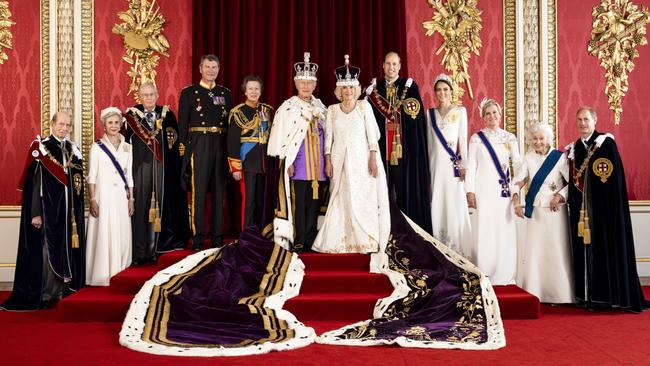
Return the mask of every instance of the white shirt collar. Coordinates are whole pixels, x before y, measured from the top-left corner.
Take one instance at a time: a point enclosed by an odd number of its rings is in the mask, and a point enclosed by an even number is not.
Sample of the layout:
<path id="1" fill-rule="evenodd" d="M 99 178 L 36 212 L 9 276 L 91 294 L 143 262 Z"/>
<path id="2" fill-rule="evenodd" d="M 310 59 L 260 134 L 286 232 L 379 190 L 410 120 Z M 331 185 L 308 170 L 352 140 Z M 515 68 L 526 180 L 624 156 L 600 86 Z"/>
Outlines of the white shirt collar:
<path id="1" fill-rule="evenodd" d="M 581 137 L 582 142 L 586 148 L 587 146 L 588 148 L 588 142 L 591 138 L 592 137 L 594 132 L 592 130 L 592 132 L 586 139 Z"/>

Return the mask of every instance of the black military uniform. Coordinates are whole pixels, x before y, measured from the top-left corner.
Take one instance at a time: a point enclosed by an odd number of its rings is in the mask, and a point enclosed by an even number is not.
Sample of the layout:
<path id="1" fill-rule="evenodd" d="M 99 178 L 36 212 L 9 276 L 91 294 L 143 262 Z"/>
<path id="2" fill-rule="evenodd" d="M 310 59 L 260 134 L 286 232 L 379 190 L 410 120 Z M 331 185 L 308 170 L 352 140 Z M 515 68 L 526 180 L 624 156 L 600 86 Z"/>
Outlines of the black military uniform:
<path id="1" fill-rule="evenodd" d="M 222 233 L 224 188 L 226 180 L 226 136 L 228 124 L 227 120 L 232 104 L 231 90 L 219 85 L 209 86 L 201 83 L 186 87 L 181 93 L 179 104 L 179 126 L 180 152 L 183 157 L 182 172 L 182 182 L 183 188 L 191 193 L 190 204 L 190 222 L 194 248 L 199 250 L 206 235 L 205 222 L 206 211 L 205 206 L 206 195 L 209 190 L 212 194 L 212 223 L 211 238 L 213 246 L 220 246 L 223 241 Z"/>
<path id="2" fill-rule="evenodd" d="M 261 103 L 255 108 L 243 102 L 231 110 L 229 119 L 228 136 L 228 160 L 231 173 L 243 172 L 243 182 L 242 193 L 244 197 L 243 213 L 244 212 L 243 228 L 256 224 L 260 229 L 264 199 L 266 164 L 266 148 L 272 121 L 273 109 L 269 104 Z"/>
<path id="3" fill-rule="evenodd" d="M 133 167 L 135 211 L 132 217 L 133 262 L 142 262 L 154 258 L 156 254 L 184 247 L 189 236 L 189 223 L 187 205 L 187 196 L 180 188 L 180 170 L 181 162 L 178 150 L 178 127 L 175 115 L 167 106 L 157 106 L 152 110 L 147 110 L 140 104 L 126 110 L 127 122 L 125 126 L 125 138 L 133 146 Z"/>

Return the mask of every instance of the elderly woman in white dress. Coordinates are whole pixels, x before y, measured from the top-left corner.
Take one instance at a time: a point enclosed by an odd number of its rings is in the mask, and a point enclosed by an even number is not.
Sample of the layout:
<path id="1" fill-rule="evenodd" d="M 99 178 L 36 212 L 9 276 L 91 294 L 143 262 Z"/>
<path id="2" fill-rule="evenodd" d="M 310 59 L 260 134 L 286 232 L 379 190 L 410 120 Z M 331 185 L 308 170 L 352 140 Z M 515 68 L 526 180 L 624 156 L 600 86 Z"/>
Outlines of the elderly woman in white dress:
<path id="1" fill-rule="evenodd" d="M 330 198 L 324 223 L 315 240 L 313 250 L 326 253 L 370 253 L 383 250 L 388 240 L 390 225 L 387 184 L 381 159 L 378 152 L 379 130 L 370 105 L 364 100 L 358 100 L 361 93 L 358 78 L 360 72 L 359 68 L 350 66 L 347 54 L 344 66 L 337 68 L 335 72 L 337 80 L 335 94 L 341 103 L 329 106 L 327 115 L 325 133 L 325 171 L 330 180 Z"/>
<path id="2" fill-rule="evenodd" d="M 127 143 L 119 132 L 123 122 L 122 112 L 113 106 L 102 110 L 100 119 L 105 132 L 101 139 L 92 144 L 89 155 L 89 173 L 87 178 L 90 194 L 90 216 L 88 222 L 86 256 L 86 280 L 88 285 L 101 286 L 108 286 L 110 278 L 130 265 L 132 256 L 131 247 L 131 221 L 130 217 L 134 211 L 132 167 L 132 154 L 131 145 Z"/>
<path id="3" fill-rule="evenodd" d="M 431 211 L 433 236 L 458 253 L 466 256 L 470 254 L 471 236 L 471 228 L 468 208 L 466 204 L 466 194 L 464 186 L 465 172 L 464 163 L 467 159 L 467 137 L 468 125 L 466 108 L 461 105 L 452 105 L 453 83 L 450 77 L 441 73 L 434 81 L 434 90 L 438 104 L 437 108 L 430 108 L 426 114 L 428 129 L 427 137 L 432 190 L 431 201 Z"/>
<path id="4" fill-rule="evenodd" d="M 545 303 L 574 303 L 574 295 L 568 222 L 568 214 L 566 202 L 568 192 L 569 170 L 566 156 L 558 150 L 551 148 L 553 141 L 553 130 L 548 124 L 532 124 L 527 131 L 527 140 L 532 150 L 526 153 L 519 174 L 514 178 L 518 188 L 528 185 L 524 206 L 517 205 L 515 209 L 516 216 L 526 219 L 526 235 L 524 255 L 520 262 L 519 275 L 522 287 Z M 519 203 L 519 193 L 513 193 L 513 202 Z"/>
<path id="5" fill-rule="evenodd" d="M 476 209 L 472 229 L 473 242 L 470 257 L 479 268 L 490 277 L 492 284 L 497 285 L 514 284 L 517 270 L 517 239 L 513 208 L 511 202 L 511 185 L 512 169 L 517 170 L 521 163 L 516 136 L 500 128 L 502 115 L 500 105 L 492 99 L 484 99 L 479 106 L 486 127 L 470 137 L 466 181 L 468 207 Z"/>

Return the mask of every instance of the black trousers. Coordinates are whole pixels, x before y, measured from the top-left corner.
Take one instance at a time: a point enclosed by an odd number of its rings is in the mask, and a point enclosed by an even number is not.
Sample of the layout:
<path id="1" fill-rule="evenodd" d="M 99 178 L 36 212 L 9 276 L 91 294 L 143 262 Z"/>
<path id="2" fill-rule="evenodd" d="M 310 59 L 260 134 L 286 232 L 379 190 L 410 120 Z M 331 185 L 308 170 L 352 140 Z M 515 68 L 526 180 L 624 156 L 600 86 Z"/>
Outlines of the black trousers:
<path id="1" fill-rule="evenodd" d="M 265 182 L 265 174 L 262 174 L 250 172 L 244 172 L 245 195 L 244 214 L 244 228 L 248 227 L 252 225 L 257 225 L 259 229 L 263 229 L 261 226 L 261 222 L 264 202 Z"/>
<path id="2" fill-rule="evenodd" d="M 202 243 L 206 236 L 207 232 L 205 225 L 206 213 L 206 198 L 209 191 L 212 195 L 212 202 L 211 239 L 213 244 L 223 242 L 223 220 L 224 192 L 227 174 L 226 153 L 226 134 L 216 133 L 198 133 L 194 132 L 191 138 L 192 149 L 190 159 L 192 175 L 191 182 L 190 222 L 193 235 L 193 244 Z"/>
<path id="3" fill-rule="evenodd" d="M 390 161 L 385 162 L 387 170 L 388 182 L 388 189 L 390 198 L 395 200 L 397 206 L 401 208 L 403 207 L 402 186 L 402 165 L 390 165 Z"/>
<path id="4" fill-rule="evenodd" d="M 310 250 L 318 232 L 317 222 L 321 205 L 328 182 L 319 182 L 319 189 L 318 199 L 313 199 L 312 181 L 292 180 L 292 192 L 294 212 L 293 211 L 294 232 L 293 251 L 299 252 L 306 250 Z"/>
<path id="5" fill-rule="evenodd" d="M 131 217 L 132 241 L 132 257 L 134 261 L 148 260 L 154 256 L 156 252 L 156 242 L 159 236 L 154 231 L 154 223 L 149 223 L 149 211 L 152 205 L 151 200 L 155 185 L 156 198 L 158 202 L 161 215 L 163 210 L 162 190 L 163 174 L 163 165 L 155 159 L 149 161 L 137 162 L 133 162 L 134 195 L 135 199 L 135 209 L 134 213 Z"/>

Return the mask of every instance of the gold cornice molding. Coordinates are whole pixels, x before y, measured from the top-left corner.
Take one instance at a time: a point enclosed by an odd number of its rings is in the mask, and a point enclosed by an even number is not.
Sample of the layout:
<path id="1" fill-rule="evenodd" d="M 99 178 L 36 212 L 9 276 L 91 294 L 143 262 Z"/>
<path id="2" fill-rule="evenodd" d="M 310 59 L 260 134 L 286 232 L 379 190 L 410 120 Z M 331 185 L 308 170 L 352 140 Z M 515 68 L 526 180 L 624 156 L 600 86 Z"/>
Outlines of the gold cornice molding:
<path id="1" fill-rule="evenodd" d="M 42 136 L 49 136 L 50 122 L 50 0 L 40 0 L 40 46 L 41 76 L 41 117 L 40 132 Z"/>
<path id="2" fill-rule="evenodd" d="M 503 3 L 504 61 L 504 126 L 507 131 L 517 135 L 517 69 L 516 62 L 517 58 L 516 29 L 516 0 L 504 0 Z"/>

